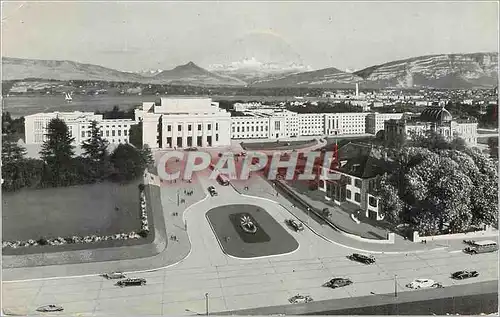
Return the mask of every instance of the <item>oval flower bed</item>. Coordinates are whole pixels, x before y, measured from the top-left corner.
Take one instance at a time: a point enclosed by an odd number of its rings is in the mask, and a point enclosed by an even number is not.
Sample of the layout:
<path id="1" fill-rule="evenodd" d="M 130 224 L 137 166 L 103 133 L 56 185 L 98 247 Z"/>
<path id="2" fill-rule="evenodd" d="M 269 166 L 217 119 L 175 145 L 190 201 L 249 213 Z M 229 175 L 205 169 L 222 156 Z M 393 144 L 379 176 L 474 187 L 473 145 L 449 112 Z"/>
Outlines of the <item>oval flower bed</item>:
<path id="1" fill-rule="evenodd" d="M 54 246 L 68 244 L 96 243 L 98 242 L 110 240 L 121 240 L 145 238 L 149 235 L 149 229 L 147 213 L 147 203 L 143 185 L 139 185 L 140 197 L 141 223 L 141 230 L 137 233 L 133 231 L 128 233 L 118 233 L 116 234 L 103 236 L 93 235 L 83 237 L 79 236 L 65 237 L 66 238 L 60 237 L 48 239 L 41 238 L 37 240 L 32 239 L 25 241 L 2 241 L 2 248 L 12 248 L 27 247 L 41 245 L 50 245 Z"/>

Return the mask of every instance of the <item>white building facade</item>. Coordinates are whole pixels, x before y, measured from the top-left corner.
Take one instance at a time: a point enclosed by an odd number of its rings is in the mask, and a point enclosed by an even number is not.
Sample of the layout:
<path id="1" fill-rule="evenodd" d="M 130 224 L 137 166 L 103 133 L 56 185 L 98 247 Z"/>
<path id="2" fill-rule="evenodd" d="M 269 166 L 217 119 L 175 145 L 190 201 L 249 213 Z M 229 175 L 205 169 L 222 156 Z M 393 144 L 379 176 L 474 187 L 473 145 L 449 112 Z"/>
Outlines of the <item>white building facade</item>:
<path id="1" fill-rule="evenodd" d="M 64 121 L 68 127 L 70 135 L 74 140 L 73 145 L 79 145 L 90 138 L 91 134 L 91 125 L 92 121 L 96 121 L 101 130 L 101 134 L 103 138 L 112 144 L 128 143 L 131 126 L 135 124 L 134 120 L 128 119 L 103 119 L 102 115 L 91 113 L 93 112 L 63 112 L 41 113 L 25 116 L 25 144 L 41 144 L 46 140 L 47 126 L 52 119 L 58 118 Z"/>
<path id="2" fill-rule="evenodd" d="M 229 112 L 219 108 L 219 104 L 208 98 L 163 98 L 158 102 L 143 103 L 143 108 L 135 110 L 136 121 L 142 121 L 143 125 L 143 143 L 148 145 L 154 149 L 160 149 L 198 147 L 204 147 L 202 148 L 229 146 L 231 137 L 231 117 Z"/>
<path id="3" fill-rule="evenodd" d="M 403 113 L 380 113 L 376 112 L 374 113 L 368 113 L 366 117 L 366 133 L 375 134 L 376 134 L 380 131 L 384 131 L 384 125 L 385 121 L 392 120 L 390 119 L 399 120 L 403 117 Z"/>

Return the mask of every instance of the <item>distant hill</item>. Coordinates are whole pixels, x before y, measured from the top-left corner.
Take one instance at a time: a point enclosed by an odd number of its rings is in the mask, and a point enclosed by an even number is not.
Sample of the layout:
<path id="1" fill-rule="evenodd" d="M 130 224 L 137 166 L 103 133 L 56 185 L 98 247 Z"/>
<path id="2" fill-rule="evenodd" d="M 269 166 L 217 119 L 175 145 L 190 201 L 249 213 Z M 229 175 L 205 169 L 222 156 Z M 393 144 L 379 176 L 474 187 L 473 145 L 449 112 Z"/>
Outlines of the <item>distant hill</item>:
<path id="1" fill-rule="evenodd" d="M 163 71 L 153 77 L 153 83 L 164 84 L 183 84 L 205 86 L 245 86 L 246 82 L 232 77 L 215 74 L 204 69 L 192 62 L 190 62 L 184 65 L 178 66 L 171 70 Z"/>
<path id="2" fill-rule="evenodd" d="M 495 87 L 498 82 L 498 53 L 473 53 L 471 54 L 445 54 L 424 56 L 391 62 L 366 68 L 354 73 L 364 79 L 363 86 L 372 88 L 389 87 L 409 88 L 416 87 L 451 88 L 464 88 Z"/>
<path id="3" fill-rule="evenodd" d="M 149 84 L 172 84 L 213 87 L 218 86 L 250 86 L 258 88 L 294 88 L 298 87 L 334 89 L 353 88 L 356 82 L 365 88 L 421 88 L 425 87 L 442 88 L 492 88 L 498 85 L 498 53 L 472 53 L 470 54 L 445 54 L 416 57 L 372 66 L 353 73 L 345 72 L 333 67 L 312 71 L 303 71 L 308 68 L 298 64 L 287 64 L 257 63 L 257 59 L 247 60 L 243 64 L 215 65 L 210 72 L 192 62 L 155 74 L 155 72 L 137 73 L 123 72 L 100 66 L 67 61 L 37 60 L 2 57 L 3 81 L 31 78 L 63 80 L 94 80 L 128 82 L 135 82 Z"/>
<path id="4" fill-rule="evenodd" d="M 136 82 L 144 82 L 144 77 L 138 74 L 123 72 L 101 66 L 90 64 L 86 64 L 70 61 L 41 60 L 12 58 L 8 57 L 2 57 L 2 80 L 17 80 L 29 78 L 51 79 L 58 80 L 92 80 L 113 81 Z"/>
<path id="5" fill-rule="evenodd" d="M 498 83 L 498 53 L 473 53 L 471 54 L 445 54 L 424 56 L 395 61 L 369 67 L 351 74 L 334 68 L 329 68 L 290 75 L 277 79 L 257 82 L 253 84 L 258 87 L 296 87 L 341 88 L 347 86 L 351 88 L 358 81 L 362 87 L 369 88 L 418 88 L 422 87 L 445 88 L 468 88 L 495 87 Z"/>
<path id="6" fill-rule="evenodd" d="M 352 88 L 355 83 L 362 81 L 362 78 L 352 74 L 344 72 L 338 69 L 331 67 L 333 68 L 329 68 L 313 71 L 303 72 L 286 76 L 276 79 L 255 81 L 252 86 L 258 87 L 304 87 L 327 88 L 335 88 L 339 89 L 346 88 Z"/>

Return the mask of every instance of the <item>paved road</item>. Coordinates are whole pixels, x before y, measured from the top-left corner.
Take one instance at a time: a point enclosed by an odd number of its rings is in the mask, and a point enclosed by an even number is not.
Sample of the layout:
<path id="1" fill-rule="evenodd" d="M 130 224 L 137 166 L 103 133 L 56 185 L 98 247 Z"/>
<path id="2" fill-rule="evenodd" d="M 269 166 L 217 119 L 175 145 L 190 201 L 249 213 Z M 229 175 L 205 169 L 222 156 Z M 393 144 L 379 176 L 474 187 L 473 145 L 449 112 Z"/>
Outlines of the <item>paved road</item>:
<path id="1" fill-rule="evenodd" d="M 373 295 L 362 297 L 334 300 L 318 301 L 307 304 L 302 304 L 268 307 L 218 313 L 222 315 L 274 315 L 278 314 L 295 315 L 417 315 L 435 315 L 456 314 L 477 315 L 483 313 L 493 313 L 498 311 L 498 280 L 489 282 L 475 283 L 464 286 L 451 286 L 443 289 L 423 290 L 394 294 Z"/>
<path id="2" fill-rule="evenodd" d="M 243 198 L 230 186 L 224 187 L 201 176 L 200 181 L 204 191 L 210 185 L 214 185 L 220 193 L 218 197 L 209 198 L 187 209 L 184 216 L 187 223 L 192 249 L 187 258 L 177 265 L 158 271 L 132 274 L 147 279 L 148 286 L 119 289 L 111 282 L 96 276 L 73 278 L 3 283 L 3 307 L 13 312 L 34 314 L 38 306 L 54 303 L 62 305 L 65 309 L 64 314 L 129 315 L 156 315 L 205 313 L 205 292 L 209 293 L 209 305 L 211 313 L 265 306 L 288 305 L 288 298 L 298 293 L 310 295 L 317 301 L 321 300 L 367 296 L 372 292 L 379 294 L 394 292 L 394 274 L 397 274 L 397 284 L 401 292 L 407 291 L 403 286 L 415 278 L 430 278 L 442 283 L 446 286 L 467 284 L 472 281 L 455 281 L 448 278 L 451 272 L 468 268 L 482 272 L 475 282 L 498 280 L 498 253 L 469 256 L 459 252 L 453 253 L 439 251 L 417 254 L 377 255 L 377 264 L 368 266 L 352 262 L 345 258 L 351 250 L 330 243 L 308 230 L 298 233 L 292 233 L 300 245 L 297 251 L 288 255 L 255 259 L 235 259 L 224 255 L 204 215 L 210 208 L 231 203 L 249 203 L 263 207 L 280 223 L 290 216 L 286 210 L 267 200 L 249 197 Z M 320 287 L 326 280 L 336 276 L 349 277 L 354 281 L 354 285 L 341 289 L 333 290 Z"/>

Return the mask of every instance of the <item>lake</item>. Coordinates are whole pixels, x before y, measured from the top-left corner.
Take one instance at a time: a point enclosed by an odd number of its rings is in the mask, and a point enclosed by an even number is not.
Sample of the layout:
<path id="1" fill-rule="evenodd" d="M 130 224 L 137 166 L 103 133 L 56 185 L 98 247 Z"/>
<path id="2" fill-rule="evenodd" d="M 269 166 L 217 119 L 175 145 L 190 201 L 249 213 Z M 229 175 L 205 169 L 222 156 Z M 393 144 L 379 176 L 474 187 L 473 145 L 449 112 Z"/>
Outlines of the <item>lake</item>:
<path id="1" fill-rule="evenodd" d="M 115 106 L 119 106 L 123 111 L 131 107 L 140 105 L 144 102 L 151 102 L 166 96 L 144 95 L 146 96 L 130 95 L 124 96 L 98 95 L 94 96 L 90 95 L 75 95 L 71 103 L 66 102 L 63 96 L 15 96 L 3 97 L 2 102 L 2 109 L 11 113 L 11 117 L 19 117 L 41 112 L 49 112 L 58 111 L 62 112 L 81 111 L 95 112 L 96 111 L 110 110 Z M 274 97 L 260 96 L 210 96 L 214 101 L 225 100 L 235 101 L 239 100 L 246 101 L 275 102 L 298 100 L 293 97 L 279 96 Z M 318 98 L 304 98 L 304 100 L 318 100 Z M 168 97 L 176 97 L 173 94 Z"/>

